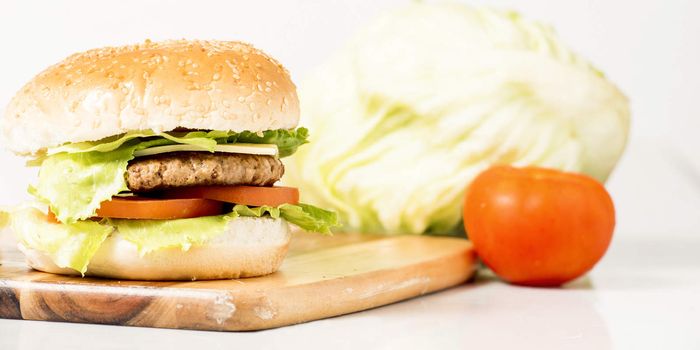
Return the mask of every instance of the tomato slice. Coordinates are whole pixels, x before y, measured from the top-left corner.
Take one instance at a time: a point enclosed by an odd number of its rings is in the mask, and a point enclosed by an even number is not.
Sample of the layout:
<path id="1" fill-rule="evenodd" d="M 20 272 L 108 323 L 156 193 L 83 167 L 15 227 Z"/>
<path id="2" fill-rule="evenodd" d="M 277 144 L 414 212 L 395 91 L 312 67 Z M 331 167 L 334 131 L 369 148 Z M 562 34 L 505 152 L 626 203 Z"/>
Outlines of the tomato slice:
<path id="1" fill-rule="evenodd" d="M 265 205 L 275 207 L 284 204 L 299 204 L 299 193 L 298 188 L 278 186 L 268 187 L 246 186 L 194 186 L 169 190 L 164 193 L 165 198 L 202 198 L 224 202 L 254 206 L 261 206 Z"/>
<path id="2" fill-rule="evenodd" d="M 61 223 L 57 218 L 53 212 L 49 209 L 48 210 L 47 217 L 47 221 L 51 223 L 59 224 Z"/>
<path id="3" fill-rule="evenodd" d="M 131 219 L 176 219 L 218 215 L 223 213 L 223 203 L 212 200 L 200 198 L 174 199 L 156 199 L 132 196 L 134 197 L 113 197 L 112 200 L 102 202 L 100 207 L 97 211 L 97 216 L 101 217 Z"/>

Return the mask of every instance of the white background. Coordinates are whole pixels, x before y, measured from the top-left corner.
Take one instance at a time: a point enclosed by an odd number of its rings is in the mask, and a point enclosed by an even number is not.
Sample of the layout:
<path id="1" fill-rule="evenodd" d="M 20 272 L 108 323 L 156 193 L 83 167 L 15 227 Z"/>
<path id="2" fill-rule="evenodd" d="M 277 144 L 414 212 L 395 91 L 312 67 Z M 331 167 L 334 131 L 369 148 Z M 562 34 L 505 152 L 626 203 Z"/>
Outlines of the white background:
<path id="1" fill-rule="evenodd" d="M 213 349 L 238 347 L 333 348 L 442 348 L 585 349 L 698 348 L 700 273 L 700 72 L 700 1 L 623 0 L 613 1 L 492 0 L 476 2 L 520 10 L 525 16 L 553 24 L 568 45 L 587 57 L 630 97 L 633 114 L 631 136 L 627 151 L 607 185 L 613 195 L 618 212 L 616 237 L 607 256 L 589 276 L 563 289 L 541 289 L 514 287 L 490 280 L 460 286 L 444 292 L 364 312 L 270 331 L 247 333 L 215 333 L 24 321 L 0 320 L 0 349 L 37 349 L 154 348 Z M 139 42 L 145 39 L 192 38 L 250 41 L 288 66 L 297 82 L 339 46 L 360 26 L 380 11 L 406 1 L 207 1 L 52 1 L 40 2 L 5 0 L 0 1 L 0 110 L 23 84 L 41 70 L 72 53 L 95 47 Z M 3 152 L 0 156 L 0 205 L 20 202 L 36 169 L 23 169 L 21 160 Z"/>
<path id="2" fill-rule="evenodd" d="M 517 9 L 526 16 L 552 24 L 569 46 L 589 59 L 625 92 L 631 100 L 633 115 L 630 143 L 621 163 L 608 183 L 618 209 L 618 239 L 634 236 L 700 236 L 700 94 L 700 2 L 687 0 L 663 1 L 578 1 L 473 1 L 495 7 Z M 409 1 L 189 1 L 4 1 L 0 4 L 0 108 L 4 107 L 19 88 L 41 70 L 74 52 L 96 47 L 140 42 L 146 39 L 193 38 L 249 41 L 287 65 L 297 82 L 336 49 L 360 26 L 380 11 Z M 37 169 L 22 169 L 22 160 L 2 151 L 0 158 L 3 170 L 0 174 L 0 204 L 15 204 L 26 197 L 25 189 Z"/>

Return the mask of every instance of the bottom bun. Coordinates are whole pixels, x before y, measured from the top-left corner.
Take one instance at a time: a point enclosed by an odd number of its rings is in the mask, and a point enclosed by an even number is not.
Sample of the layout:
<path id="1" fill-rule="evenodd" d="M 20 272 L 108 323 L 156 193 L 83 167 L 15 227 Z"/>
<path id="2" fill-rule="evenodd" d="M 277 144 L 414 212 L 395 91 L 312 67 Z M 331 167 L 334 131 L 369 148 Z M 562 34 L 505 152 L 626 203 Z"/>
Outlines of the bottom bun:
<path id="1" fill-rule="evenodd" d="M 192 280 L 225 279 L 266 275 L 277 271 L 286 254 L 291 234 L 287 222 L 283 219 L 240 217 L 229 222 L 225 233 L 202 245 L 192 246 L 188 251 L 177 248 L 160 249 L 141 256 L 138 252 L 136 245 L 122 238 L 118 231 L 113 232 L 104 242 L 89 263 L 86 275 L 100 277 L 135 280 Z M 19 249 L 25 254 L 28 264 L 34 269 L 55 274 L 80 275 L 74 269 L 58 267 L 47 254 L 20 244 Z"/>

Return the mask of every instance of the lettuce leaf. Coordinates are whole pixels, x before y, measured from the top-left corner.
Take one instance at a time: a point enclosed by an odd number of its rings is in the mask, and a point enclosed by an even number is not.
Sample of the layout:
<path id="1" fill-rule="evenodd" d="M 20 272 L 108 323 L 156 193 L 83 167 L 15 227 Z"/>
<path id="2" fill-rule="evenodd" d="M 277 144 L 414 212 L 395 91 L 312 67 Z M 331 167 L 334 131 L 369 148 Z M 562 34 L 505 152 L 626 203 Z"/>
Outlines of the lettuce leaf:
<path id="1" fill-rule="evenodd" d="M 81 221 L 70 224 L 58 224 L 47 221 L 45 214 L 35 208 L 22 208 L 11 213 L 11 226 L 19 242 L 26 247 L 38 250 L 48 255 L 59 268 L 70 268 L 84 274 L 90 261 L 105 239 L 114 231 L 114 227 L 105 225 L 92 221 Z"/>
<path id="2" fill-rule="evenodd" d="M 0 230 L 4 229 L 10 222 L 10 218 L 11 218 L 10 214 L 7 210 L 0 208 Z"/>
<path id="3" fill-rule="evenodd" d="M 329 234 L 331 228 L 338 225 L 337 213 L 328 211 L 306 204 L 293 205 L 286 204 L 279 207 L 248 207 L 244 205 L 236 205 L 230 213 L 222 215 L 173 220 L 141 220 L 107 219 L 100 222 L 85 220 L 67 224 L 57 224 L 47 221 L 46 214 L 35 208 L 24 208 L 12 211 L 10 215 L 11 226 L 17 238 L 24 246 L 41 251 L 50 256 L 57 266 L 76 270 L 84 274 L 92 258 L 106 238 L 116 229 L 124 239 L 134 244 L 142 255 L 161 249 L 176 247 L 186 251 L 193 246 L 204 244 L 224 233 L 228 222 L 239 217 L 264 217 L 281 218 L 304 229 Z"/>
<path id="4" fill-rule="evenodd" d="M 287 130 L 283 129 L 266 131 L 262 133 L 255 133 L 247 131 L 238 134 L 234 136 L 229 137 L 228 142 L 255 143 L 274 144 L 278 146 L 279 153 L 279 157 L 286 157 L 291 155 L 296 152 L 297 148 L 302 145 L 308 143 L 308 129 L 302 127 L 294 130 Z"/>
<path id="5" fill-rule="evenodd" d="M 229 221 L 238 217 L 262 217 L 283 218 L 288 222 L 308 231 L 316 232 L 324 234 L 331 234 L 330 228 L 338 226 L 338 218 L 335 212 L 328 211 L 306 204 L 298 205 L 285 204 L 278 207 L 263 206 L 259 207 L 250 207 L 243 205 L 235 205 L 230 213 L 222 215 L 172 220 L 134 220 L 114 219 L 108 220 L 109 224 L 115 226 L 125 239 L 135 244 L 141 254 L 146 254 L 152 251 L 165 248 L 178 247 L 187 251 L 191 246 L 203 244 L 224 232 Z"/>
<path id="6" fill-rule="evenodd" d="M 279 207 L 281 217 L 287 221 L 294 224 L 307 231 L 325 234 L 331 234 L 330 228 L 340 226 L 337 212 L 322 209 L 309 204 L 299 203 L 298 205 L 284 204 Z"/>
<path id="7" fill-rule="evenodd" d="M 282 218 L 291 223 L 307 231 L 325 234 L 332 234 L 331 228 L 339 226 L 339 220 L 336 212 L 322 209 L 309 204 L 300 203 L 296 205 L 288 204 L 284 204 L 277 207 L 262 206 L 258 207 L 250 207 L 243 205 L 237 205 L 233 207 L 233 212 L 241 216 L 249 216 L 260 217 L 268 215 L 274 218 Z"/>
<path id="8" fill-rule="evenodd" d="M 112 136 L 98 141 L 91 141 L 75 143 L 70 143 L 60 146 L 48 149 L 47 154 L 48 156 L 61 153 L 76 153 L 99 152 L 110 152 L 116 150 L 129 141 L 140 138 L 152 137 L 157 135 L 152 131 L 140 131 L 136 132 L 130 132 L 126 134 Z"/>
<path id="9" fill-rule="evenodd" d="M 109 224 L 114 225 L 123 238 L 136 245 L 140 254 L 143 255 L 156 250 L 175 247 L 185 250 L 189 250 L 191 246 L 203 244 L 223 233 L 229 220 L 236 217 L 235 212 L 225 215 L 211 216 L 172 220 L 137 220 L 115 219 L 107 220 Z"/>
<path id="10" fill-rule="evenodd" d="M 48 204 L 58 220 L 64 223 L 72 223 L 95 215 L 95 213 L 101 202 L 109 199 L 114 195 L 128 189 L 124 176 L 129 160 L 133 159 L 134 146 L 108 152 L 61 153 L 46 158 L 40 168 L 37 186 L 29 189 L 31 193 L 40 200 Z"/>
<path id="11" fill-rule="evenodd" d="M 187 144 L 199 146 L 210 151 L 218 144 L 248 143 L 267 144 L 274 144 L 278 146 L 280 157 L 285 157 L 294 153 L 298 147 L 308 142 L 308 130 L 304 127 L 292 130 L 281 129 L 277 130 L 270 130 L 256 133 L 248 131 L 238 133 L 230 131 L 201 131 L 156 133 L 150 130 L 136 131 L 110 137 L 100 140 L 75 143 L 71 143 L 49 149 L 46 154 L 50 156 L 61 153 L 109 152 L 114 151 L 125 145 L 131 144 L 136 145 L 142 142 L 160 139 L 156 144 L 149 144 L 150 147 L 173 144 Z M 139 149 L 148 148 L 141 145 Z"/>

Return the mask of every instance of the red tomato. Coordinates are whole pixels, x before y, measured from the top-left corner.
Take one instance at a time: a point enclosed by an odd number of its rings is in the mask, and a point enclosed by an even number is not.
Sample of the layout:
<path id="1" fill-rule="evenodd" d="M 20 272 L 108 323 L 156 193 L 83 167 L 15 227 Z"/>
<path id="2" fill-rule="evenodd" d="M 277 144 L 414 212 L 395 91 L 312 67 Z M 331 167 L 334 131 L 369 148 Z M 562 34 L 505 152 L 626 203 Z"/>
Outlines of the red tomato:
<path id="1" fill-rule="evenodd" d="M 134 196 L 130 197 L 114 197 L 109 201 L 103 201 L 95 216 L 100 217 L 134 219 L 170 219 L 187 218 L 203 216 L 218 215 L 222 213 L 224 202 L 256 206 L 266 205 L 275 207 L 285 204 L 299 204 L 299 193 L 297 188 L 277 186 L 269 187 L 245 186 L 198 186 L 194 187 L 186 187 L 166 191 L 162 194 L 166 199 Z M 47 219 L 51 222 L 59 222 L 50 210 Z"/>
<path id="2" fill-rule="evenodd" d="M 603 256 L 611 240 L 615 224 L 614 204 L 602 184 L 588 176 L 535 167 L 517 168 L 506 166 L 498 166 L 487 170 L 479 175 L 467 189 L 464 205 L 464 222 L 467 233 L 484 263 L 503 279 L 511 283 L 534 286 L 557 286 L 582 275 L 592 268 Z"/>
<path id="3" fill-rule="evenodd" d="M 164 192 L 164 196 L 168 198 L 202 198 L 219 201 L 252 206 L 261 206 L 265 205 L 275 207 L 285 204 L 298 204 L 299 200 L 299 192 L 297 188 L 279 186 L 265 187 L 238 185 L 240 186 L 201 186 L 178 188 Z"/>
<path id="4" fill-rule="evenodd" d="M 223 210 L 223 203 L 211 200 L 198 198 L 190 199 L 156 199 L 133 196 L 134 197 L 113 197 L 112 200 L 102 202 L 100 207 L 97 211 L 96 216 L 101 217 L 133 219 L 172 219 L 189 218 L 222 214 Z"/>

